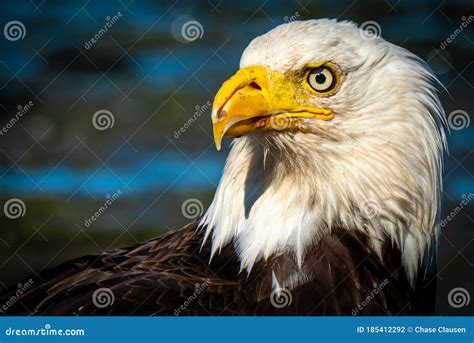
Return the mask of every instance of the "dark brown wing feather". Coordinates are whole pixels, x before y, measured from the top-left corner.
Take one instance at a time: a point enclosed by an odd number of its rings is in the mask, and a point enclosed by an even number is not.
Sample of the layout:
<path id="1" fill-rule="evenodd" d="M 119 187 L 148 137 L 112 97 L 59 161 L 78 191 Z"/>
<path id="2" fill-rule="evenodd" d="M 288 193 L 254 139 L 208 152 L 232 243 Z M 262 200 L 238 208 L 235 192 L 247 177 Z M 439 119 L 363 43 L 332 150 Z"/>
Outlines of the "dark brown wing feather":
<path id="1" fill-rule="evenodd" d="M 41 283 L 35 280 L 34 287 L 17 298 L 16 289 L 9 290 L 3 297 L 2 303 L 9 301 L 12 305 L 2 312 L 8 315 L 389 315 L 430 314 L 433 301 L 432 285 L 426 289 L 421 280 L 413 291 L 410 287 L 401 264 L 400 252 L 388 244 L 383 248 L 384 254 L 382 260 L 371 252 L 369 240 L 362 234 L 342 229 L 338 229 L 327 235 L 307 253 L 302 268 L 305 278 L 287 293 L 272 293 L 274 280 L 298 279 L 298 269 L 292 254 L 282 253 L 271 257 L 268 261 L 257 263 L 250 273 L 242 272 L 231 243 L 208 263 L 210 254 L 210 243 L 202 245 L 203 229 L 198 229 L 194 221 L 184 228 L 138 245 L 93 256 L 82 257 L 40 273 Z M 102 299 L 93 294 L 103 287 L 108 294 Z"/>

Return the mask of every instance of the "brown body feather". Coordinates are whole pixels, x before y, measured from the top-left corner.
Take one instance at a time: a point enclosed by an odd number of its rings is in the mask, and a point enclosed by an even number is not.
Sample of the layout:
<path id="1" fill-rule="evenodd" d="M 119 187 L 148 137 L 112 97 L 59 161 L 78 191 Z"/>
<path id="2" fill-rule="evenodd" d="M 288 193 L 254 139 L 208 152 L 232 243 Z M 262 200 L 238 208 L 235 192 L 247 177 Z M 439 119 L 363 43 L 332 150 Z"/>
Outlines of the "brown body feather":
<path id="1" fill-rule="evenodd" d="M 273 256 L 265 262 L 258 262 L 249 273 L 242 271 L 232 244 L 227 245 L 209 264 L 210 244 L 206 242 L 202 247 L 203 231 L 193 222 L 186 227 L 138 245 L 97 255 L 82 257 L 40 273 L 41 282 L 35 282 L 34 288 L 24 293 L 4 314 L 11 315 L 356 315 L 403 315 L 432 314 L 434 301 L 434 282 L 427 287 L 421 278 L 414 290 L 410 287 L 401 264 L 401 253 L 387 243 L 383 248 L 383 259 L 378 258 L 370 248 L 367 236 L 342 229 L 333 230 L 332 234 L 326 236 L 307 253 L 301 270 L 306 277 L 291 289 L 291 303 L 280 308 L 272 305 L 273 276 L 278 280 L 286 280 L 299 273 L 293 255 L 283 253 Z M 93 304 L 93 292 L 102 287 L 109 288 L 113 294 L 114 302 L 102 309 Z M 15 294 L 16 288 L 4 293 L 3 300 L 8 300 Z"/>

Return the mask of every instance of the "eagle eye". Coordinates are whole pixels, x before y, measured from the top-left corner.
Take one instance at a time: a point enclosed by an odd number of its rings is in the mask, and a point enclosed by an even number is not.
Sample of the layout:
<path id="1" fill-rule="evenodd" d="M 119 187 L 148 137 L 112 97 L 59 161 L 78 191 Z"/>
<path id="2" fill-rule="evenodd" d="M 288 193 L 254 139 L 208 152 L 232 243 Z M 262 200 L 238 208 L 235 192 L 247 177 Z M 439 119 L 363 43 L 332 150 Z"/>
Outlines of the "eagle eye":
<path id="1" fill-rule="evenodd" d="M 333 70 L 328 67 L 323 66 L 321 67 L 317 67 L 310 70 L 307 77 L 307 81 L 313 90 L 319 93 L 325 93 L 329 92 L 333 90 L 337 84 L 336 76 Z"/>

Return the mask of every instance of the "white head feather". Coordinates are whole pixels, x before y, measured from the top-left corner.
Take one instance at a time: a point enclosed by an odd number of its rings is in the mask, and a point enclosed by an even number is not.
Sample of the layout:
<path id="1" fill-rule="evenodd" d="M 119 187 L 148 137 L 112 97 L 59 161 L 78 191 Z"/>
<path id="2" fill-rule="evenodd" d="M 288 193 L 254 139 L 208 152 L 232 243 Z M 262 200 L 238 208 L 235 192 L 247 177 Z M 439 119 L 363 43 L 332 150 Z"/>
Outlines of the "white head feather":
<path id="1" fill-rule="evenodd" d="M 403 261 L 408 277 L 413 280 L 425 253 L 432 243 L 437 231 L 441 188 L 442 151 L 445 147 L 444 112 L 436 93 L 436 79 L 423 61 L 410 52 L 379 38 L 367 40 L 354 23 L 323 19 L 284 24 L 253 40 L 243 53 L 240 64 L 241 68 L 258 65 L 282 72 L 299 69 L 309 62 L 330 61 L 338 65 L 345 75 L 339 91 L 331 97 L 314 99 L 316 106 L 332 109 L 336 116 L 330 121 L 317 121 L 308 123 L 312 132 L 268 131 L 235 139 L 213 201 L 201 222 L 207 229 L 207 235 L 212 235 L 213 254 L 234 239 L 243 269 L 250 270 L 256 261 L 267 258 L 276 252 L 291 251 L 300 264 L 305 255 L 305 249 L 333 228 L 338 227 L 365 232 L 372 238 L 374 252 L 380 253 L 380 242 L 389 240 L 401 249 Z"/>

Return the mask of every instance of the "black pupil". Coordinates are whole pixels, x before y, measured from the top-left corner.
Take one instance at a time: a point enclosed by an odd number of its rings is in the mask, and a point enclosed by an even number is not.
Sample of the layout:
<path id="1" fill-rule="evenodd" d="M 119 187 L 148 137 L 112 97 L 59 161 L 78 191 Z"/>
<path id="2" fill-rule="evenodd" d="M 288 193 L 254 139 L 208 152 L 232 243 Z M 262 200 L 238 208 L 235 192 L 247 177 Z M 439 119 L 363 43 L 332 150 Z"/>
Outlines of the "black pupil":
<path id="1" fill-rule="evenodd" d="M 324 74 L 320 73 L 318 73 L 315 78 L 316 82 L 320 84 L 324 84 L 326 80 L 326 76 Z"/>

